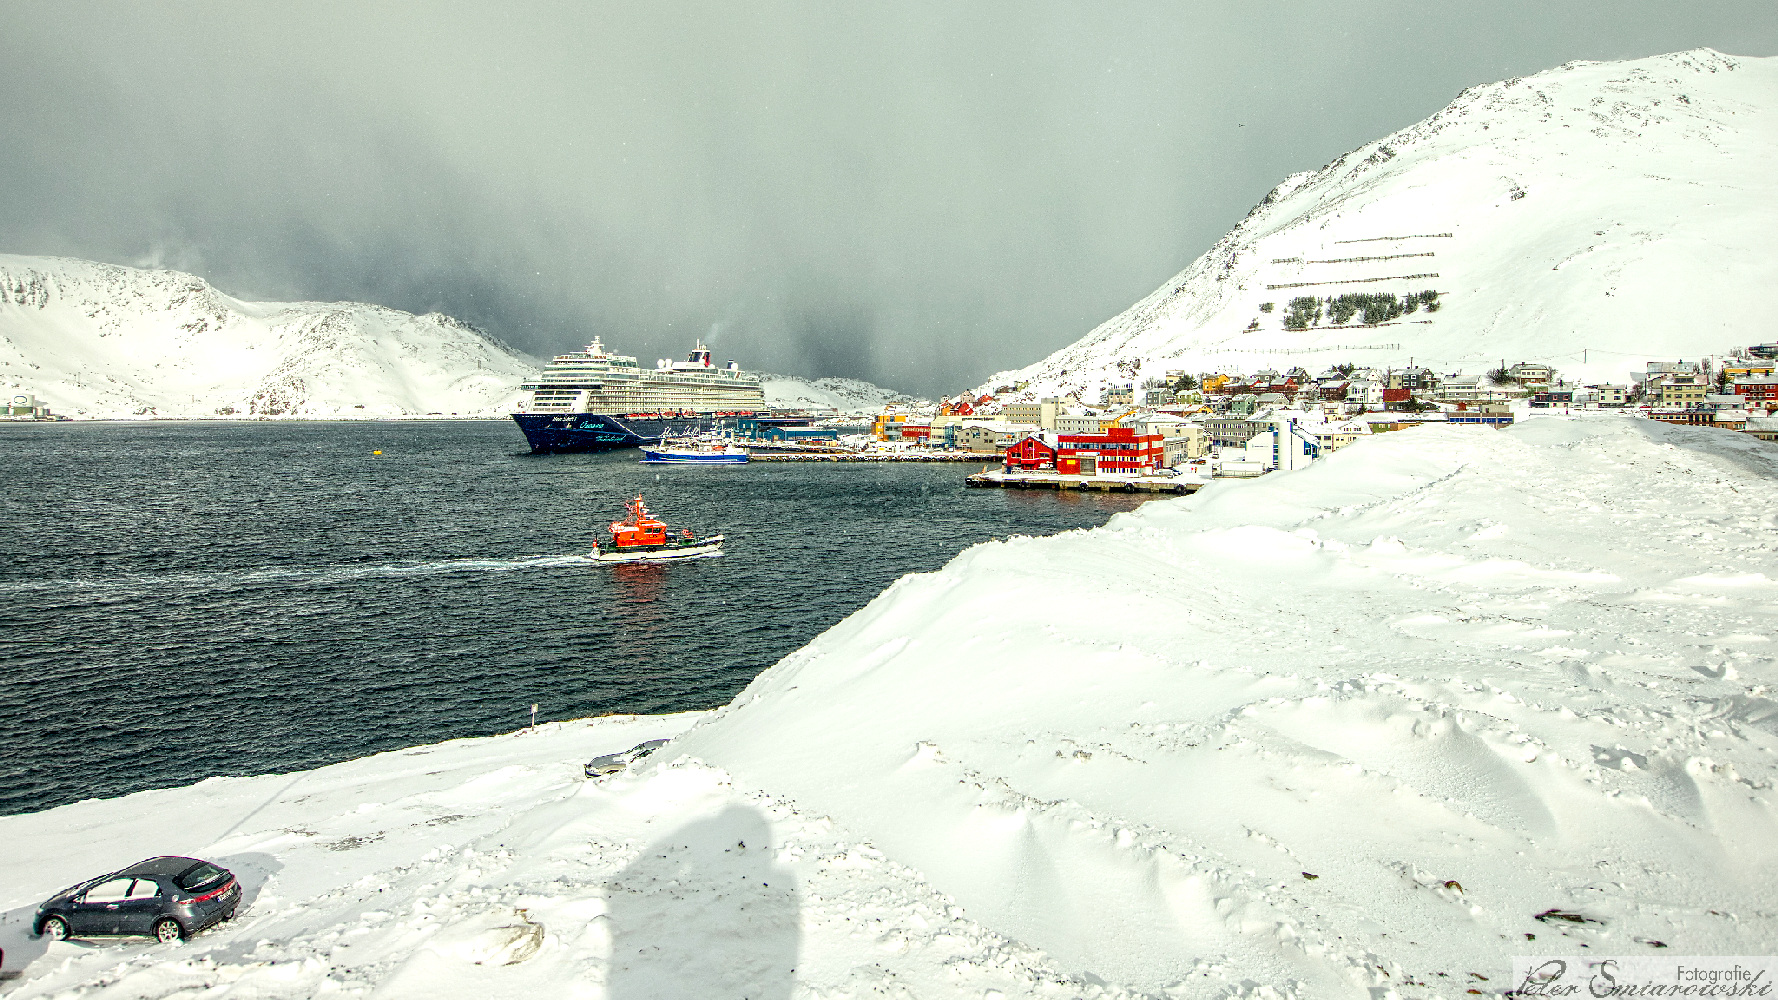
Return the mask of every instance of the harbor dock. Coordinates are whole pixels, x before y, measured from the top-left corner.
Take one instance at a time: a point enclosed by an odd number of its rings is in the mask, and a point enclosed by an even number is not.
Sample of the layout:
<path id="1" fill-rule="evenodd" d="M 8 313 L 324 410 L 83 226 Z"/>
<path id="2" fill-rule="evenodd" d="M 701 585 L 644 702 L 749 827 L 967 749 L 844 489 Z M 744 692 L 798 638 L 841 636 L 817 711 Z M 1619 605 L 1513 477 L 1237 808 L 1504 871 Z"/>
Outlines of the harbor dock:
<path id="1" fill-rule="evenodd" d="M 1072 490 L 1089 490 L 1113 492 L 1139 492 L 1191 494 L 1207 484 L 1196 476 L 1180 476 L 1176 477 L 1108 474 L 1100 475 L 1067 475 L 1048 472 L 1009 472 L 994 470 L 971 475 L 965 480 L 968 487 L 995 488 Z"/>
<path id="2" fill-rule="evenodd" d="M 756 452 L 750 455 L 749 462 L 832 462 L 836 463 L 909 462 L 981 463 L 985 457 L 981 454 L 938 452 L 924 453 L 878 452 L 814 451 L 782 452 Z"/>

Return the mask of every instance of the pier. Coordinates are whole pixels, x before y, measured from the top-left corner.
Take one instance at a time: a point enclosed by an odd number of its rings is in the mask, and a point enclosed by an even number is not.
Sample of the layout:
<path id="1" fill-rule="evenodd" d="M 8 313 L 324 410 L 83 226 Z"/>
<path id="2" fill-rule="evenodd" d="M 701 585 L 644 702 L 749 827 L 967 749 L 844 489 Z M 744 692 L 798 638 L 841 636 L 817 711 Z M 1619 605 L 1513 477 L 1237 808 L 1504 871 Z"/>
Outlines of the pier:
<path id="1" fill-rule="evenodd" d="M 801 451 L 791 452 L 751 453 L 749 462 L 843 462 L 848 463 L 891 462 L 924 462 L 981 463 L 985 458 L 991 461 L 996 457 L 978 454 L 937 452 L 931 453 Z"/>
<path id="2" fill-rule="evenodd" d="M 1001 471 L 985 471 L 968 476 L 965 484 L 970 487 L 991 488 L 1074 490 L 1089 490 L 1111 492 L 1140 492 L 1182 494 L 1194 493 L 1207 483 L 1194 476 L 1167 477 L 1161 476 L 1112 475 L 1068 475 L 1053 473 L 1016 473 Z"/>

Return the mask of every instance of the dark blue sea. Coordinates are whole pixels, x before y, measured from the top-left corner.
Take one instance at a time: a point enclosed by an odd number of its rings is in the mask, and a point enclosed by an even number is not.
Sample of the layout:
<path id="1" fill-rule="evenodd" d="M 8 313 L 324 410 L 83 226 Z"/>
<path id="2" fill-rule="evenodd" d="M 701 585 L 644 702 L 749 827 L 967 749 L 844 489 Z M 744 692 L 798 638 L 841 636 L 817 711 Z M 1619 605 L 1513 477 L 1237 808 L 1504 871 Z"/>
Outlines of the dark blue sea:
<path id="1" fill-rule="evenodd" d="M 531 457 L 516 427 L 504 422 L 196 423 L 0 424 L 0 814 L 204 779 L 306 768 L 398 747 L 520 729 L 537 703 L 539 720 L 711 708 L 725 703 L 757 674 L 869 601 L 902 574 L 936 569 L 965 547 L 992 537 L 1093 527 L 1141 502 L 1137 497 L 965 489 L 965 465 L 768 463 L 698 468 L 640 466 L 637 453 Z M 726 557 L 664 566 L 600 566 L 577 559 L 638 491 L 670 525 L 727 534 Z"/>

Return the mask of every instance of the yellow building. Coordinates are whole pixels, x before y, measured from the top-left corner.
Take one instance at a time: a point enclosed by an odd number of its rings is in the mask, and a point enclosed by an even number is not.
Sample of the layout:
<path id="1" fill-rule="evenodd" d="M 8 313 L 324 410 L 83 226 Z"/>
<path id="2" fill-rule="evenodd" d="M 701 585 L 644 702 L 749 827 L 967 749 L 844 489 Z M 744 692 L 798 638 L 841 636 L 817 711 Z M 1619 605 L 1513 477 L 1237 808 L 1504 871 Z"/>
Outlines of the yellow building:
<path id="1" fill-rule="evenodd" d="M 1763 360 L 1751 359 L 1746 361 L 1731 363 L 1725 363 L 1722 368 L 1723 373 L 1730 379 L 1773 374 L 1778 373 L 1778 362 Z"/>
<path id="2" fill-rule="evenodd" d="M 1660 387 L 1660 406 L 1679 406 L 1702 402 L 1710 389 L 1703 375 L 1671 375 Z"/>
<path id="3" fill-rule="evenodd" d="M 910 415 L 906 412 L 887 410 L 877 416 L 873 422 L 872 432 L 873 438 L 880 441 L 885 440 L 900 440 L 902 436 L 900 425 L 906 422 Z"/>

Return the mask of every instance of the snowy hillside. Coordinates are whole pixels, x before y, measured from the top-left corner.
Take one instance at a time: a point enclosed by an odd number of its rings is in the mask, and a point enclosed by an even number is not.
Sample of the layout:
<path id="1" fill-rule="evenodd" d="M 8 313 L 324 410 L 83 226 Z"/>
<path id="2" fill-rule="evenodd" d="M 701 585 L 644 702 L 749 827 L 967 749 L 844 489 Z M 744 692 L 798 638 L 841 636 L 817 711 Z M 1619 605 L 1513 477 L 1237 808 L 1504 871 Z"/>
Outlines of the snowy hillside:
<path id="1" fill-rule="evenodd" d="M 775 374 L 761 374 L 762 383 L 768 405 L 783 408 L 830 408 L 842 411 L 877 411 L 887 403 L 912 402 L 913 397 L 860 380 L 834 377 L 811 379 Z"/>
<path id="2" fill-rule="evenodd" d="M 704 717 L 616 718 L 402 751 L 295 775 L 229 779 L 0 819 L 0 944 L 19 975 L 8 996 L 505 997 L 1452 997 L 1504 991 L 1512 954 L 1765 955 L 1778 937 L 1778 659 L 1768 625 L 1778 607 L 1778 519 L 1769 503 L 1778 449 L 1745 436 L 1614 416 L 1532 418 L 1507 431 L 1437 426 L 1368 438 L 1303 471 L 1214 484 L 1193 498 L 1151 502 L 1095 531 L 977 545 L 937 573 L 914 575 L 762 676 L 728 707 Z M 214 857 L 243 874 L 248 900 L 237 920 L 179 946 L 34 942 L 22 932 L 35 902 L 66 884 L 160 851 Z M 673 744 L 634 773 L 587 783 L 577 766 L 591 755 L 677 732 Z"/>
<path id="3" fill-rule="evenodd" d="M 1771 338 L 1767 294 L 1778 279 L 1778 58 L 1744 58 L 1698 50 L 1625 62 L 1575 63 L 1537 75 L 1473 88 L 1431 118 L 1345 155 L 1316 173 L 1290 176 L 1216 246 L 1156 292 L 1070 346 L 1021 371 L 997 374 L 984 388 L 1029 379 L 1035 396 L 1184 371 L 1322 368 L 1345 361 L 1378 366 L 1417 363 L 1474 374 L 1519 360 L 1548 360 L 1566 374 L 1621 382 L 1646 359 L 1692 358 Z M 1330 317 L 1328 299 L 1361 294 L 1401 296 L 1436 291 L 1438 308 L 1395 314 L 1386 306 Z M 1285 329 L 1292 299 L 1319 299 L 1317 320 L 1301 330 Z"/>
<path id="4" fill-rule="evenodd" d="M 191 274 L 130 268 L 65 258 L 0 255 L 0 389 L 35 394 L 56 412 L 76 416 L 387 416 L 429 414 L 495 415 L 509 412 L 520 382 L 535 371 L 535 363 L 445 315 L 418 316 L 383 307 L 354 303 L 252 303 L 228 297 Z"/>

